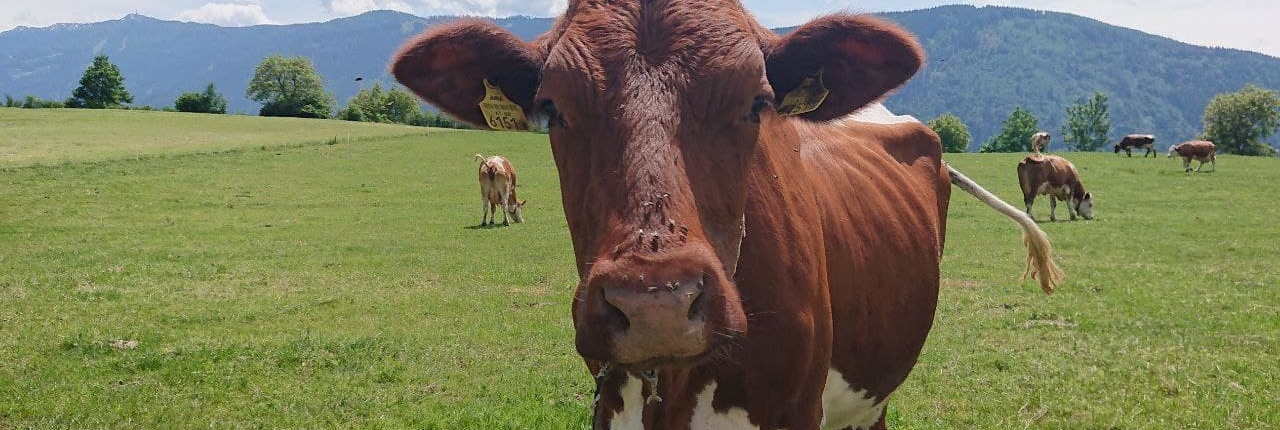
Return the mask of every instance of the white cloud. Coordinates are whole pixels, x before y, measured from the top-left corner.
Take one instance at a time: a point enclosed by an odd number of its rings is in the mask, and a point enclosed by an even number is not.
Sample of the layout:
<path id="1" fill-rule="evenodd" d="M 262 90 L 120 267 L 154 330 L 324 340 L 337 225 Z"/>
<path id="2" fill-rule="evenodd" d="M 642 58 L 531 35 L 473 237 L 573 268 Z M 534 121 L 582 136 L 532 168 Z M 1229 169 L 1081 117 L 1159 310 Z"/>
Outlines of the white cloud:
<path id="1" fill-rule="evenodd" d="M 326 11 L 331 14 L 339 16 L 351 16 L 374 10 L 394 10 L 409 13 L 414 13 L 414 9 L 409 5 L 400 1 L 394 0 L 323 0 L 323 4 Z"/>
<path id="2" fill-rule="evenodd" d="M 207 23 L 225 26 L 244 26 L 274 23 L 264 13 L 262 5 L 258 4 L 218 3 L 207 3 L 199 7 L 179 12 L 176 16 L 177 20 L 193 22 Z"/>

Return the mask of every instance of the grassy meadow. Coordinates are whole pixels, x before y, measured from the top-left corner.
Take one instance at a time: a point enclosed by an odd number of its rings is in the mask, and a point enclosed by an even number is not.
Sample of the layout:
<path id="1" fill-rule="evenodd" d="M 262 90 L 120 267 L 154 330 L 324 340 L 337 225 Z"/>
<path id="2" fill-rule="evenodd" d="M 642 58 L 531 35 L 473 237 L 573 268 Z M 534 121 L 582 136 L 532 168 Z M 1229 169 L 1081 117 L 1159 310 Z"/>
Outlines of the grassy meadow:
<path id="1" fill-rule="evenodd" d="M 573 349 L 569 305 L 576 276 L 548 143 L 544 135 L 419 129 L 344 122 L 162 113 L 0 109 L 0 428 L 332 428 L 547 429 L 586 428 L 593 385 Z M 1069 154 L 1096 200 L 1096 220 L 1049 223 L 1045 200 L 1035 208 L 1070 279 L 1054 295 L 1044 296 L 1032 282 L 1018 283 L 1023 254 L 1016 226 L 956 189 L 952 202 L 938 319 L 917 368 L 889 405 L 890 426 L 897 429 L 1010 428 L 1063 429 L 1275 428 L 1280 425 L 1280 204 L 1280 160 L 1221 156 L 1215 173 L 1184 174 L 1179 161 L 1098 154 Z M 519 169 L 527 222 L 510 227 L 476 228 L 481 213 L 472 157 L 474 153 L 507 155 Z M 1021 155 L 948 154 L 951 163 L 1012 203 L 1020 200 L 1013 168 Z"/>

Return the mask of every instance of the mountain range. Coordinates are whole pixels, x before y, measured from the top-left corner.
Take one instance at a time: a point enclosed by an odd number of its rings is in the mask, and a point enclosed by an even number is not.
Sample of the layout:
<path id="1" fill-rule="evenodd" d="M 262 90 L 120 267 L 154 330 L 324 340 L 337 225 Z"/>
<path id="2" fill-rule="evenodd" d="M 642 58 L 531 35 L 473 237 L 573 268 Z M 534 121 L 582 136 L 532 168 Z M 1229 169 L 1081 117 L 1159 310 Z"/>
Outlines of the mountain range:
<path id="1" fill-rule="evenodd" d="M 1155 133 L 1161 147 L 1192 138 L 1201 128 L 1201 114 L 1212 96 L 1251 84 L 1280 89 L 1280 59 L 1253 52 L 1195 46 L 1074 15 L 1003 7 L 942 6 L 930 9 L 880 14 L 917 34 L 929 57 L 927 67 L 885 102 L 894 111 L 927 120 L 948 111 L 967 122 L 975 139 L 971 149 L 998 132 L 1002 121 L 1019 105 L 1038 116 L 1041 128 L 1058 135 L 1068 104 L 1099 91 L 1109 94 L 1113 139 L 1129 133 Z M 341 107 L 351 95 L 376 83 L 393 84 L 386 67 L 391 54 L 407 39 L 429 27 L 458 18 L 447 16 L 421 17 L 393 11 L 376 11 L 321 23 L 230 27 L 160 20 L 139 15 L 91 24 L 59 24 L 42 28 L 21 27 L 0 33 L 0 93 L 18 98 L 28 95 L 59 101 L 67 98 L 96 54 L 106 54 L 120 69 L 136 105 L 171 106 L 179 93 L 201 91 L 211 81 L 228 98 L 230 112 L 256 113 L 260 106 L 243 95 L 255 67 L 266 55 L 302 55 L 311 59 Z M 527 41 L 551 28 L 552 18 L 512 17 L 493 20 Z"/>

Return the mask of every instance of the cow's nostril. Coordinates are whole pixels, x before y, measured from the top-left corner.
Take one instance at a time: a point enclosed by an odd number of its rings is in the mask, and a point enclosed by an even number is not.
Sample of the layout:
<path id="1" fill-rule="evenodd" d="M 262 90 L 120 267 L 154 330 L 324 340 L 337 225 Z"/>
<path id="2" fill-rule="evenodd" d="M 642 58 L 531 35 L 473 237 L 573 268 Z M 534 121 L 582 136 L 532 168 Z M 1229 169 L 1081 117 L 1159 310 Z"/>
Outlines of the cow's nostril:
<path id="1" fill-rule="evenodd" d="M 695 295 L 691 304 L 690 304 L 687 316 L 689 320 L 700 320 L 705 319 L 706 295 L 700 291 L 694 291 L 687 293 L 690 294 Z"/>
<path id="2" fill-rule="evenodd" d="M 625 313 L 612 303 L 606 300 L 604 302 L 606 316 L 604 322 L 611 328 L 621 332 L 626 332 L 630 326 L 630 322 Z"/>

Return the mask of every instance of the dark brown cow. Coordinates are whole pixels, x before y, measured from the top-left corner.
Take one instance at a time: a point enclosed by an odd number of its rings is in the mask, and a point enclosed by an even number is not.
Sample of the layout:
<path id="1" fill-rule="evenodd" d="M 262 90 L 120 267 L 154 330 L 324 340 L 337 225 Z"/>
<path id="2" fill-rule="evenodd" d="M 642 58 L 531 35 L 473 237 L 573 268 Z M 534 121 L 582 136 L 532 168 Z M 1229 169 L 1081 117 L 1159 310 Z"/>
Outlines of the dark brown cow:
<path id="1" fill-rule="evenodd" d="M 481 226 L 486 225 L 486 218 L 489 225 L 493 225 L 496 220 L 496 208 L 502 208 L 504 215 L 503 226 L 509 226 L 508 215 L 517 223 L 523 222 L 522 209 L 525 202 L 516 198 L 516 172 L 512 164 L 504 157 L 500 156 L 484 157 L 477 153 L 474 158 L 480 162 L 478 170 L 478 179 L 481 188 L 482 204 L 482 217 Z"/>
<path id="2" fill-rule="evenodd" d="M 1056 221 L 1055 213 L 1058 200 L 1068 202 L 1068 209 L 1071 220 L 1075 220 L 1078 214 L 1086 219 L 1093 219 L 1093 202 L 1091 193 L 1085 190 L 1074 166 L 1064 158 L 1052 155 L 1032 154 L 1024 158 L 1017 166 L 1017 173 L 1024 200 L 1027 216 L 1031 217 L 1032 206 L 1037 195 L 1048 195 L 1050 202 L 1050 221 Z"/>
<path id="3" fill-rule="evenodd" d="M 1146 151 L 1143 156 L 1145 158 L 1150 154 L 1152 158 L 1156 158 L 1156 152 L 1154 148 L 1155 136 L 1148 134 L 1131 134 L 1124 137 L 1119 143 L 1114 146 L 1114 153 L 1119 153 L 1122 149 L 1130 157 L 1132 156 L 1131 152 L 1133 148 L 1145 149 Z"/>
<path id="4" fill-rule="evenodd" d="M 392 70 L 397 79 L 426 100 L 471 123 L 508 127 L 511 117 L 488 121 L 477 103 L 506 99 L 546 118 L 580 278 L 572 308 L 577 350 L 597 379 L 596 429 L 820 429 L 885 428 L 885 401 L 912 369 L 934 319 L 951 182 L 1018 221 L 1030 250 L 1027 258 L 1047 293 L 1060 278 L 1045 237 L 1032 220 L 942 163 L 939 138 L 918 121 L 896 125 L 834 120 L 862 108 L 902 84 L 922 66 L 922 49 L 906 31 L 870 16 L 841 14 L 819 18 L 781 38 L 759 25 L 735 0 L 573 0 L 550 32 L 529 45 L 494 24 L 471 20 L 438 27 L 409 42 L 396 56 Z M 487 94 L 484 78 L 506 96 Z M 783 117 L 773 106 L 785 107 L 798 116 Z"/>
<path id="5" fill-rule="evenodd" d="M 1194 170 L 1198 173 L 1206 160 L 1211 163 L 1212 171 L 1216 171 L 1216 147 L 1212 142 L 1206 141 L 1187 141 L 1171 147 L 1168 152 L 1168 157 L 1172 157 L 1176 154 L 1180 156 L 1184 162 L 1184 168 L 1186 172 L 1191 172 L 1190 162 L 1193 160 L 1200 161 Z"/>

